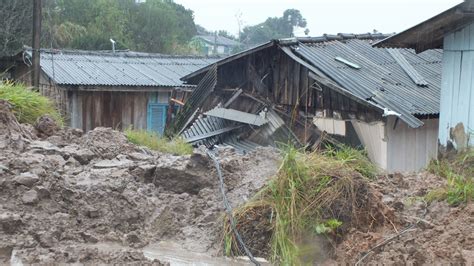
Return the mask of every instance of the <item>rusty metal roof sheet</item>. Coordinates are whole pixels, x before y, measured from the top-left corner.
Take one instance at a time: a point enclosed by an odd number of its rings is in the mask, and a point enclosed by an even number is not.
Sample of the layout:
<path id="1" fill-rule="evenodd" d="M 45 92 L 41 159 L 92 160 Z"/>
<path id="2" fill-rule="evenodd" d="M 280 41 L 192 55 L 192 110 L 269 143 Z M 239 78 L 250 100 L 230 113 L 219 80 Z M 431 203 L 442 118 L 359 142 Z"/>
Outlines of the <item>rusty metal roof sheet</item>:
<path id="1" fill-rule="evenodd" d="M 115 53 L 95 51 L 96 52 L 81 51 L 41 50 L 41 67 L 45 74 L 56 82 L 56 84 L 67 85 L 102 86 L 136 86 L 159 87 L 194 87 L 183 83 L 180 78 L 212 63 L 218 60 L 214 57 L 174 56 L 155 54 L 151 54 L 135 52 L 121 51 Z M 31 51 L 26 51 L 27 56 L 31 56 Z"/>

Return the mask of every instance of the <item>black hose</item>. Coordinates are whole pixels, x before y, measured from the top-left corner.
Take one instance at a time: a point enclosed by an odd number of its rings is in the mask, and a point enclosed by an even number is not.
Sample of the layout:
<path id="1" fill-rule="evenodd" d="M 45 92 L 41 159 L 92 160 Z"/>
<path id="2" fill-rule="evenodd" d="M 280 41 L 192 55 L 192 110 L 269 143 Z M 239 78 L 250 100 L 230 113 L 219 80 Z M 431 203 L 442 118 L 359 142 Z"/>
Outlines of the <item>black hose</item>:
<path id="1" fill-rule="evenodd" d="M 232 208 L 226 196 L 225 191 L 224 182 L 222 174 L 219 163 L 213 152 L 211 150 L 207 150 L 207 152 L 208 156 L 212 159 L 215 165 L 219 179 L 220 185 L 220 189 L 223 199 L 224 206 L 226 210 L 233 231 L 240 245 L 243 249 L 245 252 L 247 256 L 255 265 L 260 266 L 260 264 L 253 256 L 251 252 L 247 247 L 244 242 L 236 227 L 235 221 L 232 214 Z"/>

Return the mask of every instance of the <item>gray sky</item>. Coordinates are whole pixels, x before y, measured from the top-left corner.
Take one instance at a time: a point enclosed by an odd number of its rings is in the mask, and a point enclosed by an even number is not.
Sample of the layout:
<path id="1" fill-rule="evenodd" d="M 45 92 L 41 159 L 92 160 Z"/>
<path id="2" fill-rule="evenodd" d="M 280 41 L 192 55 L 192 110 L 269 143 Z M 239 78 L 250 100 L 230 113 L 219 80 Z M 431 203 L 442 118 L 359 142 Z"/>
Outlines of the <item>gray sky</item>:
<path id="1" fill-rule="evenodd" d="M 334 34 L 339 33 L 362 33 L 371 32 L 375 29 L 383 33 L 399 32 L 435 15 L 463 1 L 461 0 L 174 0 L 186 7 L 192 9 L 195 13 L 195 22 L 210 30 L 224 29 L 236 35 L 238 31 L 238 26 L 236 15 L 239 11 L 244 25 L 253 25 L 264 21 L 267 17 L 282 16 L 284 10 L 291 8 L 299 9 L 307 20 L 310 31 L 309 36 L 316 36 L 326 33 Z M 303 35 L 301 30 L 297 35 Z"/>

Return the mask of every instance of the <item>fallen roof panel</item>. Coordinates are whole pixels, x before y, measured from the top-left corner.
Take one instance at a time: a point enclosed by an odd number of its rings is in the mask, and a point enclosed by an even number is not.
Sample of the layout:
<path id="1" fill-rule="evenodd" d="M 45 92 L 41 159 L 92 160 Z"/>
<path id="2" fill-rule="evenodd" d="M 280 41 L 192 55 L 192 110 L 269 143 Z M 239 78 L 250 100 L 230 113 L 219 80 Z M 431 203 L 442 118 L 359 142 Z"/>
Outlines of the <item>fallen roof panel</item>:
<path id="1" fill-rule="evenodd" d="M 269 122 L 268 121 L 268 120 L 261 116 L 244 112 L 238 110 L 222 108 L 221 107 L 217 107 L 205 113 L 206 115 L 210 116 L 217 117 L 229 120 L 252 125 L 261 126 Z"/>

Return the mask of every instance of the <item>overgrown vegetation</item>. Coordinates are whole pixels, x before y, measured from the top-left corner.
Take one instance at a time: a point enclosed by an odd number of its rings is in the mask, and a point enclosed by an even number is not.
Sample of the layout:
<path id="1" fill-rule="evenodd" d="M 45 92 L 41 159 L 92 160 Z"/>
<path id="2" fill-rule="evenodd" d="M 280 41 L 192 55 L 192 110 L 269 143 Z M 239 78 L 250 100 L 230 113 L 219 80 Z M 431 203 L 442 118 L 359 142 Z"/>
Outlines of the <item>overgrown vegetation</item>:
<path id="1" fill-rule="evenodd" d="M 463 151 L 452 159 L 444 159 L 437 161 L 432 161 L 427 169 L 433 173 L 447 179 L 447 185 L 441 188 L 429 192 L 425 197 L 426 201 L 445 200 L 452 205 L 457 205 L 474 200 L 474 150 Z"/>
<path id="2" fill-rule="evenodd" d="M 63 125 L 63 120 L 60 114 L 51 100 L 28 88 L 22 85 L 7 83 L 0 83 L 0 98 L 9 102 L 13 107 L 13 112 L 19 122 L 24 123 L 34 124 L 37 119 L 43 115 L 47 115 L 53 118 L 59 125 Z"/>
<path id="3" fill-rule="evenodd" d="M 239 231 L 254 255 L 270 258 L 274 262 L 284 265 L 298 265 L 312 260 L 307 258 L 307 254 L 314 254 L 315 244 L 305 244 L 309 239 L 311 243 L 325 236 L 333 240 L 345 232 L 351 227 L 369 226 L 377 224 L 385 218 L 382 214 L 378 213 L 379 208 L 372 208 L 376 202 L 368 186 L 368 179 L 376 176 L 375 169 L 360 151 L 344 147 L 340 149 L 331 149 L 325 152 L 304 153 L 294 148 L 290 147 L 284 150 L 284 157 L 277 175 L 256 197 L 247 204 L 234 211 Z M 226 219 L 224 227 L 224 250 L 227 255 L 237 255 L 242 253 L 231 231 L 230 224 Z M 309 253 L 308 246 L 312 249 Z"/>
<path id="4" fill-rule="evenodd" d="M 144 130 L 134 130 L 130 128 L 125 130 L 125 134 L 128 140 L 133 143 L 137 145 L 145 146 L 151 149 L 166 153 L 177 155 L 183 155 L 192 154 L 193 148 L 191 145 L 180 138 L 175 138 L 171 140 L 165 137 L 161 137 L 160 135 L 155 132 L 151 132 Z"/>

